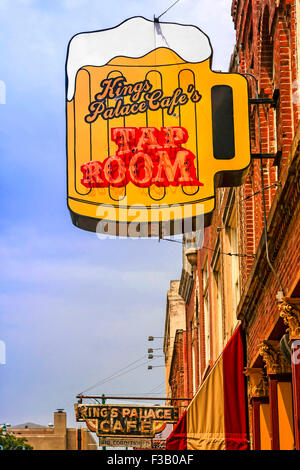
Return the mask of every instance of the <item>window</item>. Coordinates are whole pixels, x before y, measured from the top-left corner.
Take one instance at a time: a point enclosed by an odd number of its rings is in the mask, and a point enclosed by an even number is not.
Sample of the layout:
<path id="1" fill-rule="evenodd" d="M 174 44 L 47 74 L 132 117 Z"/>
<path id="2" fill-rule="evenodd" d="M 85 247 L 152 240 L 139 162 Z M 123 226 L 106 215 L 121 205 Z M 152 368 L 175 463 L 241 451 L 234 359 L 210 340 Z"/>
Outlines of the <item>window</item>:
<path id="1" fill-rule="evenodd" d="M 192 348 L 192 366 L 193 384 L 193 395 L 195 395 L 196 391 L 196 358 L 195 345 L 195 341 L 193 337 Z"/>
<path id="2" fill-rule="evenodd" d="M 232 302 L 233 324 L 233 328 L 236 323 L 236 311 L 240 298 L 239 258 L 238 256 L 231 256 L 231 282 Z M 228 239 L 230 252 L 234 255 L 238 254 L 239 252 L 238 235 L 236 210 L 234 210 L 230 220 L 229 224 L 226 228 L 226 232 Z"/>
<path id="3" fill-rule="evenodd" d="M 218 192 L 219 204 L 219 211 L 220 211 L 224 196 L 225 192 L 225 189 L 227 188 L 218 188 Z"/>
<path id="4" fill-rule="evenodd" d="M 204 308 L 204 321 L 205 343 L 205 354 L 206 364 L 207 366 L 210 361 L 211 357 L 210 344 L 210 309 L 209 290 L 209 286 L 208 263 L 206 259 L 206 263 L 205 266 L 203 270 L 203 286 Z"/>
<path id="5" fill-rule="evenodd" d="M 198 350 L 197 352 L 198 356 L 198 361 L 199 373 L 200 375 L 201 363 L 201 341 L 199 316 L 199 289 L 199 284 L 197 284 L 196 300 L 195 307 L 195 313 L 196 323 L 198 338 Z M 199 279 L 197 276 L 198 281 L 199 283 Z"/>
<path id="6" fill-rule="evenodd" d="M 215 308 L 218 327 L 218 354 L 220 354 L 223 348 L 223 317 L 222 294 L 221 276 L 220 267 L 220 261 L 218 256 L 214 269 L 213 273 L 214 277 L 214 285 L 215 289 L 214 290 Z"/>

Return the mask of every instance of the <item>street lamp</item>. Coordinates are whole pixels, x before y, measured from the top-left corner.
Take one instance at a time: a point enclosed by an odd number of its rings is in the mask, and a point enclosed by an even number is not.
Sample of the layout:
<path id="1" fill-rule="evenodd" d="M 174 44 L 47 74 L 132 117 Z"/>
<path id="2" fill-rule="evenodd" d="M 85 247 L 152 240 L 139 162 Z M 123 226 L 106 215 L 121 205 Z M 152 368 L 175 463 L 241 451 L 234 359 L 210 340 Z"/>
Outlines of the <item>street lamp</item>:
<path id="1" fill-rule="evenodd" d="M 4 424 L 0 424 L 0 426 L 2 426 L 2 434 L 4 437 L 7 433 L 7 427 L 9 427 L 12 425 L 8 423 L 2 423 Z"/>
<path id="2" fill-rule="evenodd" d="M 194 268 L 197 264 L 197 250 L 193 248 L 186 250 L 186 252 L 185 254 L 189 263 L 191 264 L 192 268 Z"/>
<path id="3" fill-rule="evenodd" d="M 154 341 L 156 339 L 164 339 L 164 336 L 159 337 L 149 336 L 148 339 L 148 341 Z"/>
<path id="4" fill-rule="evenodd" d="M 148 354 L 148 359 L 158 358 L 165 357 L 162 355 L 158 355 Z"/>

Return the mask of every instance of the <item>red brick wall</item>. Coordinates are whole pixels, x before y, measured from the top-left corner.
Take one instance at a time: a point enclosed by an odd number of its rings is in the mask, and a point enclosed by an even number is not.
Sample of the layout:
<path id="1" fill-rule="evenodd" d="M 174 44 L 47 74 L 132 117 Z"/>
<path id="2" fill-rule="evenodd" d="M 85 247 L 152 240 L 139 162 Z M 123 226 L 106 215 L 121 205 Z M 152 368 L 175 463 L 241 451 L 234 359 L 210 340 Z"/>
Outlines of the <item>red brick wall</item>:
<path id="1" fill-rule="evenodd" d="M 187 382 L 187 362 L 186 355 L 187 351 L 186 338 L 186 331 L 181 330 L 177 330 L 174 347 L 171 372 L 169 380 L 172 392 L 172 398 L 188 398 Z M 180 410 L 180 417 L 183 412 L 187 402 L 182 402 L 181 400 L 177 402 L 173 402 L 173 406 L 178 406 Z"/>
<path id="2" fill-rule="evenodd" d="M 263 161 L 264 186 L 271 186 L 265 191 L 268 222 L 268 235 L 271 260 L 285 290 L 287 296 L 299 275 L 300 226 L 299 221 L 299 160 L 295 163 L 296 146 L 291 152 L 291 147 L 299 123 L 299 107 L 292 101 L 293 85 L 297 79 L 296 60 L 296 41 L 295 0 L 233 0 L 232 13 L 237 36 L 236 46 L 231 60 L 230 71 L 253 74 L 258 78 L 259 97 L 272 97 L 275 90 L 280 90 L 276 108 L 265 105 L 259 107 L 262 144 L 261 153 L 282 152 L 282 158 L 277 158 L 278 166 L 274 166 L 274 159 Z M 211 366 L 217 358 L 215 354 L 216 330 L 216 306 L 214 302 L 212 262 L 218 240 L 220 252 L 220 270 L 222 277 L 223 341 L 224 346 L 232 333 L 230 329 L 230 315 L 236 315 L 241 320 L 246 333 L 247 355 L 247 366 L 263 366 L 258 352 L 258 344 L 265 338 L 279 339 L 286 328 L 279 316 L 276 295 L 281 288 L 266 262 L 263 232 L 264 225 L 260 160 L 253 160 L 245 182 L 241 187 L 233 189 L 217 189 L 216 206 L 210 227 L 205 229 L 204 246 L 198 253 L 198 260 L 194 275 L 194 286 L 190 302 L 186 310 L 186 348 L 184 356 L 186 391 L 189 397 L 193 397 L 192 347 L 197 345 L 196 366 L 196 385 L 200 385 L 207 371 L 207 352 L 205 348 L 205 328 L 202 272 L 204 261 L 208 259 L 210 304 L 211 342 Z M 238 244 L 241 299 L 235 313 L 230 306 L 230 265 L 232 257 L 227 255 L 224 216 L 230 204 L 231 193 L 234 192 L 239 234 Z M 256 107 L 251 104 L 250 117 L 251 153 L 260 153 L 258 121 Z M 198 314 L 199 322 L 195 331 L 195 304 L 196 292 L 198 292 Z M 249 78 L 250 97 L 255 97 L 254 81 Z"/>
<path id="3" fill-rule="evenodd" d="M 286 162 L 287 157 L 299 118 L 299 109 L 292 101 L 292 84 L 297 80 L 295 1 L 257 0 L 234 0 L 232 9 L 237 35 L 237 42 L 231 66 L 232 71 L 253 73 L 259 81 L 259 97 L 272 97 L 275 88 L 281 92 L 276 111 L 268 105 L 260 106 L 260 112 L 262 147 L 262 153 L 273 153 L 278 150 L 282 152 L 282 158 L 278 169 L 273 166 L 273 161 L 264 160 L 264 185 L 268 186 L 274 184 Z M 253 202 L 248 200 L 241 209 L 247 214 L 242 221 L 243 225 L 241 235 L 247 234 L 245 248 L 247 253 L 253 251 L 253 245 L 257 249 L 263 227 L 262 200 L 261 195 L 256 195 Z M 241 199 L 261 189 L 260 162 L 254 161 L 246 183 L 240 190 Z M 253 153 L 259 153 L 258 126 L 255 106 L 251 106 L 251 141 Z M 276 187 L 272 186 L 269 190 L 265 191 L 267 211 L 268 213 L 276 192 Z M 248 222 L 252 223 L 253 215 L 255 225 L 252 238 L 249 227 L 245 227 Z M 249 269 L 249 259 L 242 266 L 245 275 Z M 251 87 L 251 96 L 255 97 L 254 81 L 250 79 Z"/>
<path id="4" fill-rule="evenodd" d="M 285 169 L 289 164 L 288 157 L 299 119 L 299 107 L 292 101 L 293 83 L 297 80 L 296 31 L 296 6 L 294 0 L 259 0 L 234 0 L 232 9 L 237 35 L 236 49 L 231 64 L 232 70 L 244 73 L 249 72 L 254 74 L 259 82 L 259 97 L 272 97 L 275 89 L 279 90 L 279 99 L 275 110 L 268 105 L 260 106 L 262 153 L 273 153 L 280 150 L 282 155 L 278 168 L 273 165 L 273 160 L 264 160 L 264 186 L 274 185 L 265 192 L 267 215 L 268 215 L 277 192 L 275 181 L 283 182 Z M 256 160 L 252 165 L 245 184 L 237 190 L 239 203 L 240 219 L 240 246 L 242 251 L 248 254 L 257 252 L 262 235 L 263 228 L 262 193 L 245 200 L 247 196 L 261 190 L 260 162 Z M 256 358 L 258 342 L 264 339 L 278 319 L 278 305 L 275 298 L 280 286 L 273 275 L 264 266 L 265 272 L 258 273 L 260 289 L 256 305 L 251 305 L 254 310 L 247 325 L 248 337 L 248 353 L 249 363 Z M 299 214 L 297 209 L 293 216 L 290 226 L 274 259 L 274 266 L 287 293 L 295 279 L 299 268 L 297 264 L 298 257 L 297 253 L 299 240 Z M 252 151 L 258 153 L 260 149 L 258 143 L 258 125 L 255 106 L 251 106 L 251 129 Z M 246 288 L 253 262 L 250 258 L 241 258 L 242 289 Z M 278 233 L 274 232 L 269 238 L 277 239 Z M 251 93 L 254 98 L 254 89 L 252 85 Z M 281 207 L 283 212 L 288 209 Z"/>
<path id="5" fill-rule="evenodd" d="M 237 38 L 235 49 L 231 61 L 230 70 L 234 72 L 254 74 L 258 81 L 259 96 L 271 98 L 275 90 L 280 90 L 276 108 L 267 105 L 259 106 L 261 141 L 261 150 L 259 144 L 259 132 L 256 106 L 252 105 L 250 109 L 251 125 L 251 153 L 271 153 L 282 152 L 282 157 L 278 159 L 279 165 L 274 167 L 274 159 L 263 161 L 264 187 L 271 187 L 265 191 L 267 216 L 272 212 L 281 188 L 273 183 L 284 184 L 290 163 L 288 157 L 299 119 L 299 107 L 292 101 L 293 84 L 297 78 L 295 0 L 233 0 L 232 12 Z M 256 255 L 262 243 L 264 223 L 262 198 L 261 169 L 259 160 L 253 160 L 246 181 L 241 187 L 234 189 L 239 226 L 239 254 L 241 301 L 247 314 L 247 321 L 243 322 L 246 329 L 248 365 L 255 360 L 257 353 L 257 347 L 260 341 L 268 336 L 279 318 L 276 295 L 279 290 L 279 285 L 264 260 L 253 275 L 255 260 L 251 255 Z M 197 382 L 201 383 L 207 364 L 205 347 L 202 272 L 203 262 L 207 256 L 210 279 L 211 358 L 213 362 L 216 358 L 213 354 L 215 337 L 214 326 L 215 307 L 213 301 L 211 262 L 218 238 L 220 238 L 220 252 L 225 253 L 223 216 L 228 204 L 229 189 L 217 190 L 216 207 L 210 227 L 205 230 L 204 248 L 198 253 L 198 263 L 194 278 L 198 278 L 199 294 L 199 326 L 197 334 L 200 345 L 200 356 L 197 360 L 198 375 Z M 280 234 L 280 224 L 269 236 L 274 246 L 271 251 L 275 268 L 287 293 L 295 280 L 299 267 L 298 249 L 300 241 L 299 236 L 299 205 L 295 208 L 287 228 L 282 225 L 284 233 Z M 222 277 L 223 287 L 224 344 L 228 338 L 229 331 L 226 331 L 230 309 L 228 305 L 228 279 Z M 187 331 L 188 382 L 188 394 L 192 396 L 192 331 Z M 187 307 L 187 326 L 189 329 L 195 314 L 195 303 L 196 281 L 190 303 Z M 224 254 L 220 255 L 221 272 L 226 272 L 226 264 L 228 270 L 228 257 Z M 243 296 L 251 283 L 255 286 L 249 294 L 251 298 L 246 305 Z M 249 77 L 250 97 L 255 97 L 254 81 Z M 289 207 L 276 208 L 285 213 Z M 222 203 L 220 196 L 224 192 Z"/>

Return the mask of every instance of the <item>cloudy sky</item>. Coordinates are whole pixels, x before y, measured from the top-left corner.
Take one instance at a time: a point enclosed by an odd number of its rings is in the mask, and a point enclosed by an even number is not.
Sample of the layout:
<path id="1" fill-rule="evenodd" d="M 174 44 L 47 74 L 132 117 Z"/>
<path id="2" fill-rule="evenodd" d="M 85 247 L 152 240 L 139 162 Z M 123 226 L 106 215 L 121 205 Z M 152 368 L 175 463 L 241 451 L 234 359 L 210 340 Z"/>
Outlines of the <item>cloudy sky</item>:
<path id="1" fill-rule="evenodd" d="M 68 413 L 68 425 L 75 425 L 73 407 L 75 395 L 132 363 L 131 372 L 89 390 L 95 394 L 134 394 L 157 393 L 164 396 L 163 367 L 147 371 L 147 347 L 161 347 L 161 340 L 148 344 L 147 335 L 163 336 L 166 294 L 171 279 L 179 279 L 181 270 L 181 248 L 180 244 L 145 240 L 98 240 L 94 234 L 78 230 L 72 225 L 66 205 L 65 160 L 65 88 L 64 65 L 68 40 L 78 32 L 112 27 L 131 16 L 140 15 L 150 18 L 161 13 L 171 4 L 171 0 L 35 0 L 0 0 L 0 46 L 1 52 L 0 79 L 6 84 L 6 104 L 0 104 L 1 121 L 0 132 L 1 172 L 0 194 L 1 208 L 0 253 L 1 257 L 0 310 L 0 340 L 6 343 L 6 365 L 0 365 L 0 421 L 15 424 L 27 421 L 46 424 L 53 420 L 52 413 L 57 408 L 64 408 Z M 210 36 L 214 51 L 213 69 L 227 71 L 234 42 L 234 31 L 230 13 L 232 0 L 182 0 L 164 16 L 164 20 L 197 25 Z M 163 365 L 163 359 L 157 359 L 155 365 Z"/>

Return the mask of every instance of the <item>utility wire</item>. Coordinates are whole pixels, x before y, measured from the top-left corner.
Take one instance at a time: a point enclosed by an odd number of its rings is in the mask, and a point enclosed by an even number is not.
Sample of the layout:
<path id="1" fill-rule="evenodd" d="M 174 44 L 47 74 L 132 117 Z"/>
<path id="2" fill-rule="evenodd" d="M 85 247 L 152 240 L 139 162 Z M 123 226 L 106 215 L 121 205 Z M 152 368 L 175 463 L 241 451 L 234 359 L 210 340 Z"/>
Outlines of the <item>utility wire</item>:
<path id="1" fill-rule="evenodd" d="M 140 367 L 144 366 L 145 365 L 149 363 L 147 362 L 143 362 L 137 366 L 127 370 L 119 374 L 114 376 L 111 378 L 104 381 L 97 385 L 97 386 L 106 384 L 122 376 L 126 375 L 126 374 L 135 370 Z M 83 391 L 81 394 L 84 393 Z"/>
<path id="2" fill-rule="evenodd" d="M 138 362 L 147 357 L 146 355 L 142 356 L 142 357 L 122 368 L 113 374 L 99 381 L 93 385 L 79 393 L 79 395 L 83 394 L 99 385 L 100 385 L 104 382 L 108 381 L 108 380 L 113 378 L 118 374 L 119 374 Z"/>
<path id="3" fill-rule="evenodd" d="M 240 253 L 229 253 L 221 252 L 218 250 L 213 249 L 205 246 L 202 247 L 198 250 L 205 249 L 221 254 L 219 255 L 233 256 L 244 257 L 248 257 L 255 258 L 255 255 L 251 255 Z M 164 238 L 161 238 L 161 240 L 166 241 L 178 243 L 184 245 L 185 243 L 181 241 Z"/>
<path id="4" fill-rule="evenodd" d="M 149 391 L 151 392 L 141 393 L 139 394 L 141 395 L 149 395 L 153 393 L 156 394 L 155 391 L 163 387 L 165 383 L 165 381 L 162 382 L 154 387 L 154 388 Z M 128 396 L 132 395 L 134 398 L 136 395 L 136 391 L 135 393 L 119 394 L 121 396 Z M 161 392 L 156 392 L 159 393 Z"/>
<path id="5" fill-rule="evenodd" d="M 161 387 L 165 385 L 165 381 L 161 382 L 159 385 L 155 386 L 152 390 L 149 390 L 151 391 L 147 393 L 144 395 L 148 395 L 159 389 L 159 391 Z"/>
<path id="6" fill-rule="evenodd" d="M 130 372 L 135 370 L 140 367 L 146 365 L 144 364 L 148 364 L 148 361 L 147 361 L 137 365 L 137 366 L 127 370 L 107 380 L 103 381 L 101 385 L 105 384 L 122 376 L 125 375 Z"/>

